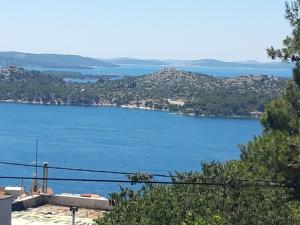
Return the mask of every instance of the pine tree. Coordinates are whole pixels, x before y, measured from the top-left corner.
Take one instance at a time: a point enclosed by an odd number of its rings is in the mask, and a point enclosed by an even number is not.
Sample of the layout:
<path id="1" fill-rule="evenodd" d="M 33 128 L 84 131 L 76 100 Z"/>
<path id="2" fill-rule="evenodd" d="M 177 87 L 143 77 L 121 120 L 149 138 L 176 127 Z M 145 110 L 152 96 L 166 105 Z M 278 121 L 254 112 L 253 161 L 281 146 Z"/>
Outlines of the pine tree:
<path id="1" fill-rule="evenodd" d="M 274 59 L 278 58 L 283 60 L 283 61 L 295 63 L 295 67 L 293 70 L 293 77 L 296 84 L 300 87 L 300 17 L 299 13 L 300 7 L 300 0 L 294 0 L 294 1 L 285 3 L 286 8 L 285 11 L 285 18 L 288 20 L 290 24 L 293 29 L 292 33 L 283 40 L 283 47 L 280 49 L 275 49 L 272 45 L 271 47 L 267 49 L 267 54 L 273 59 Z"/>

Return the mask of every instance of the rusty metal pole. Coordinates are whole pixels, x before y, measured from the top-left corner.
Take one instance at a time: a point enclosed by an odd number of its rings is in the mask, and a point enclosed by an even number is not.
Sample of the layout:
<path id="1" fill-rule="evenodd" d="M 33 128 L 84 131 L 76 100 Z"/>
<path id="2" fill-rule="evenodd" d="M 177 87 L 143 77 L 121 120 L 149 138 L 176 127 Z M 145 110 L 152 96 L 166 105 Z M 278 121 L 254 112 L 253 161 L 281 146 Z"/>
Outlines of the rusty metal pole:
<path id="1" fill-rule="evenodd" d="M 70 206 L 70 211 L 72 211 L 72 225 L 75 225 L 75 214 L 78 210 L 79 207 L 75 206 Z"/>
<path id="2" fill-rule="evenodd" d="M 36 180 L 34 188 L 34 192 L 36 192 L 37 194 L 38 190 L 38 138 L 36 141 L 35 157 L 35 170 L 36 176 L 35 178 Z"/>
<path id="3" fill-rule="evenodd" d="M 48 186 L 48 164 L 49 163 L 45 162 L 43 164 L 43 181 L 42 192 L 47 194 Z"/>

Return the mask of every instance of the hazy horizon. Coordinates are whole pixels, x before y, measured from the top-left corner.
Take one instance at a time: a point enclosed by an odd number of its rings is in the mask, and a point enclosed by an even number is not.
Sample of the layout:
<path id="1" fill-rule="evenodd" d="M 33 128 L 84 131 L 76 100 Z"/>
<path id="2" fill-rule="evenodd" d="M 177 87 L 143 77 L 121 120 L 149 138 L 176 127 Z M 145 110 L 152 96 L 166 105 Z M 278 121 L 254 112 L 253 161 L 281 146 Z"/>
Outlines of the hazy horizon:
<path id="1" fill-rule="evenodd" d="M 265 49 L 271 45 L 280 47 L 285 34 L 290 32 L 290 28 L 283 15 L 284 5 L 285 0 L 268 0 L 264 1 L 254 0 L 246 0 L 242 2 L 231 0 L 225 0 L 221 2 L 208 2 L 189 0 L 183 2 L 178 0 L 168 1 L 154 1 L 132 0 L 129 4 L 121 0 L 103 1 L 92 0 L 84 2 L 77 0 L 72 1 L 64 0 L 45 0 L 41 2 L 30 0 L 26 1 L 18 0 L 5 1 L 1 0 L 0 23 L 3 33 L 0 45 L 0 51 L 13 51 L 31 53 L 67 54 L 98 58 L 115 58 L 124 57 L 144 59 L 157 59 L 161 60 L 172 59 L 216 59 L 226 61 L 237 61 L 254 60 L 262 62 L 271 61 L 266 55 Z"/>
<path id="2" fill-rule="evenodd" d="M 164 62 L 171 61 L 188 61 L 207 60 L 215 60 L 224 62 L 241 63 L 270 63 L 283 62 L 280 60 L 275 59 L 277 60 L 268 59 L 264 61 L 255 60 L 255 59 L 235 60 L 232 61 L 219 59 L 217 58 L 195 58 L 191 59 L 183 58 L 156 58 L 151 58 L 133 57 L 123 56 L 108 58 L 110 57 L 104 58 L 106 57 L 100 57 L 94 58 L 96 57 L 87 56 L 76 54 L 53 53 L 45 52 L 36 53 L 34 52 L 30 52 L 10 51 L 0 51 L 0 53 L 15 53 L 24 54 L 43 55 L 48 55 L 46 54 L 53 55 L 57 55 L 74 56 L 78 56 L 101 60 L 112 60 L 119 59 L 144 60 L 148 61 L 155 60 Z"/>

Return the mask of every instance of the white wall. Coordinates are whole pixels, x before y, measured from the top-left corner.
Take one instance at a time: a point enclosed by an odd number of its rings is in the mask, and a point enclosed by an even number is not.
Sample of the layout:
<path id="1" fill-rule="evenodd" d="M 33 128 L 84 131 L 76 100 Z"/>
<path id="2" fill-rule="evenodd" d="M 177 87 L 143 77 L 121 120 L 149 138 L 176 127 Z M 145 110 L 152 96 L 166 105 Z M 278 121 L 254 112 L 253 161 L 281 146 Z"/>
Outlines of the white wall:
<path id="1" fill-rule="evenodd" d="M 11 215 L 12 203 L 13 197 L 11 196 L 0 196 L 0 221 L 1 225 L 11 225 Z"/>
<path id="2" fill-rule="evenodd" d="M 108 199 L 101 197 L 103 198 L 89 198 L 73 196 L 65 195 L 51 195 L 49 199 L 49 204 L 51 204 L 61 206 L 77 206 L 83 208 L 91 209 L 104 210 L 112 210 L 112 208 L 109 203 Z"/>

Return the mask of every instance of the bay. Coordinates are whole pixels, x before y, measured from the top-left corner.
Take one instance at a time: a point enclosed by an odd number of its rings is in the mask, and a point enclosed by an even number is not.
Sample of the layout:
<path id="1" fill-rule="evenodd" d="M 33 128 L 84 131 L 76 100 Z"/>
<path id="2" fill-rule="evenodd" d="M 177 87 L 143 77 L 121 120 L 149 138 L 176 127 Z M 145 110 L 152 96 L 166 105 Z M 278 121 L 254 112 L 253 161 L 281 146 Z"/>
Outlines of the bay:
<path id="1" fill-rule="evenodd" d="M 224 161 L 239 158 L 239 150 L 237 146 L 245 143 L 261 132 L 261 126 L 258 120 L 254 119 L 193 117 L 178 115 L 167 112 L 107 107 L 48 106 L 17 104 L 3 104 L 0 107 L 0 161 L 27 163 L 35 163 L 35 147 L 36 139 L 39 139 L 38 154 L 38 163 L 48 162 L 50 166 L 58 166 L 104 170 L 136 172 L 141 171 L 160 173 L 179 171 L 199 171 L 201 167 L 201 161 Z M 108 183 L 62 182 L 51 181 L 50 185 L 56 193 L 67 192 L 80 193 L 91 192 L 106 196 L 110 192 L 119 190 L 119 185 Z M 49 177 L 97 179 L 126 179 L 122 176 L 82 172 L 50 170 Z M 0 165 L 0 176 L 30 176 L 35 172 L 35 168 Z M 0 185 L 20 185 L 21 181 L 13 180 L 0 180 Z M 39 169 L 38 177 L 43 173 Z M 25 185 L 29 187 L 29 180 Z"/>

